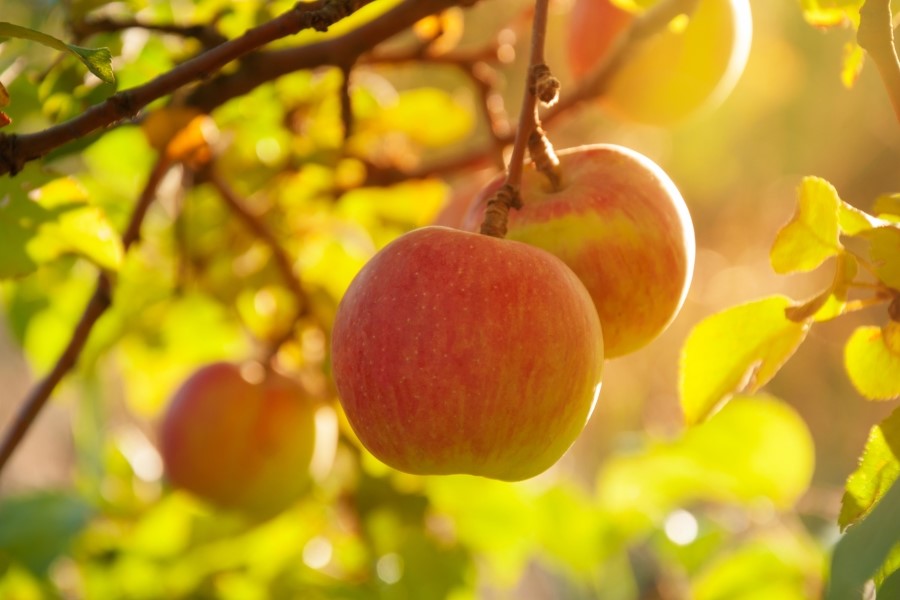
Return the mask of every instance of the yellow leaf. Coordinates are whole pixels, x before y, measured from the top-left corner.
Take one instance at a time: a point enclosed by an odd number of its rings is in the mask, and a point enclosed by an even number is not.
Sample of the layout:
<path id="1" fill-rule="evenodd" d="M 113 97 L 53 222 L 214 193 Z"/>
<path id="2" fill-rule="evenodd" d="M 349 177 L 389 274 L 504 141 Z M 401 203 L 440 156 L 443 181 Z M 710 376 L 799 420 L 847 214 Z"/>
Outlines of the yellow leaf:
<path id="1" fill-rule="evenodd" d="M 900 324 L 892 321 L 884 327 L 866 326 L 857 328 L 846 343 L 844 359 L 847 372 L 853 384 L 862 395 L 871 400 L 889 400 L 900 396 Z"/>
<path id="2" fill-rule="evenodd" d="M 805 177 L 799 189 L 797 210 L 791 220 L 778 232 L 770 254 L 771 261 L 774 271 L 782 274 L 800 271 L 808 271 L 817 267 L 828 258 L 842 252 L 842 246 L 839 240 L 839 214 L 842 204 L 836 190 L 825 180 L 815 177 Z"/>

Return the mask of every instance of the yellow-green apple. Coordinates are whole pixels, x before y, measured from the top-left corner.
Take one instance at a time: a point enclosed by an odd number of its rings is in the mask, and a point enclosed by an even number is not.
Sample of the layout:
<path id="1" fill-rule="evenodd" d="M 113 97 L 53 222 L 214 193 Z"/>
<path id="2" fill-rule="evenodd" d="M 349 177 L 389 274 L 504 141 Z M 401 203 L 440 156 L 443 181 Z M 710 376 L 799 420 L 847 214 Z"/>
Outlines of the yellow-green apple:
<path id="1" fill-rule="evenodd" d="M 668 125 L 684 118 L 702 108 L 709 108 L 719 104 L 733 89 L 745 67 L 749 55 L 752 25 L 749 0 L 697 0 L 690 16 L 683 14 L 671 21 L 666 28 L 641 44 L 609 82 L 603 93 L 603 102 L 606 107 L 623 118 L 652 125 Z M 568 22 L 567 48 L 570 66 L 575 77 L 580 78 L 606 56 L 615 41 L 633 22 L 637 10 L 634 0 L 575 0 Z M 652 5 L 653 1 L 643 0 L 637 4 Z"/>
<path id="2" fill-rule="evenodd" d="M 600 323 L 585 287 L 565 264 L 545 251 L 526 244 L 438 226 L 430 226 L 402 235 L 376 254 L 355 277 L 339 305 L 333 328 L 333 374 L 347 418 L 363 445 L 378 459 L 399 470 L 416 474 L 470 474 L 505 480 L 521 480 L 543 472 L 560 458 L 582 430 L 593 409 L 599 391 L 603 358 Z"/>
<path id="3" fill-rule="evenodd" d="M 523 208 L 510 211 L 507 238 L 543 248 L 563 260 L 581 279 L 593 299 L 603 327 L 605 357 L 611 358 L 634 352 L 657 337 L 676 316 L 687 293 L 692 275 L 695 251 L 694 230 L 688 210 L 676 186 L 663 170 L 647 157 L 621 146 L 600 144 L 563 150 L 558 153 L 562 182 L 559 190 L 552 189 L 544 176 L 534 169 L 525 169 L 520 191 Z M 464 226 L 467 230 L 476 231 L 483 219 L 485 204 L 504 181 L 499 175 L 474 200 Z"/>
<path id="4" fill-rule="evenodd" d="M 217 506 L 263 517 L 274 515 L 298 499 L 310 484 L 309 468 L 315 444 L 315 405 L 298 382 L 274 371 L 259 369 L 256 378 L 249 378 L 238 365 L 221 362 L 202 367 L 186 380 L 174 395 L 161 423 L 160 449 L 168 479 L 174 486 L 187 490 Z"/>

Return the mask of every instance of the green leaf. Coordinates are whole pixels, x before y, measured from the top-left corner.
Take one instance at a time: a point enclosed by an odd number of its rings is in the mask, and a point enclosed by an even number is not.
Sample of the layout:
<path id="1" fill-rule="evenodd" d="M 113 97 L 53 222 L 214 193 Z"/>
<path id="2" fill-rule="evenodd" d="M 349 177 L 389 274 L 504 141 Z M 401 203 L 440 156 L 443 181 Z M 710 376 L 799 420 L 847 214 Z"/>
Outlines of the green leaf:
<path id="1" fill-rule="evenodd" d="M 0 505 L 0 553 L 0 558 L 9 558 L 23 565 L 38 576 L 44 576 L 55 559 L 66 551 L 74 537 L 87 525 L 93 511 L 84 501 L 72 495 L 60 492 L 42 492 L 34 495 L 7 498 Z"/>
<path id="2" fill-rule="evenodd" d="M 900 409 L 896 409 L 892 414 L 879 424 L 871 429 L 858 468 L 848 478 L 838 521 L 842 530 L 866 516 L 900 475 Z"/>
<path id="3" fill-rule="evenodd" d="M 792 300 L 783 296 L 773 296 L 730 308 L 702 320 L 690 333 L 682 349 L 679 378 L 680 401 L 688 425 L 700 422 L 710 415 L 718 405 L 730 395 L 744 391 L 751 393 L 759 389 L 773 377 L 806 337 L 810 322 L 795 323 L 785 315 Z"/>
<path id="4" fill-rule="evenodd" d="M 796 532 L 778 529 L 765 532 L 720 556 L 715 557 L 691 582 L 694 600 L 797 600 L 808 598 L 810 582 L 818 580 L 821 576 L 824 556 L 822 550 L 810 539 Z"/>
<path id="5" fill-rule="evenodd" d="M 839 213 L 842 203 L 834 187 L 825 180 L 814 177 L 805 177 L 801 183 L 798 193 L 798 206 L 792 219 L 778 232 L 770 253 L 771 264 L 776 272 L 782 274 L 800 271 L 808 271 L 817 267 L 828 258 L 841 253 L 843 249 L 839 239 Z"/>
<path id="6" fill-rule="evenodd" d="M 877 597 L 882 598 L 900 598 L 900 570 L 895 570 L 885 578 L 882 583 L 877 589 Z"/>
<path id="7" fill-rule="evenodd" d="M 883 563 L 900 537 L 900 485 L 895 481 L 890 489 L 873 508 L 865 519 L 848 529 L 836 546 L 833 554 L 831 566 L 831 580 L 827 591 L 826 600 L 842 600 L 861 597 L 863 585 Z"/>
<path id="8" fill-rule="evenodd" d="M 54 218 L 53 214 L 30 200 L 23 194 L 8 194 L 0 198 L 0 279 L 25 276 L 37 268 L 37 263 L 27 251 L 28 242 L 35 237 L 40 226 Z"/>
<path id="9" fill-rule="evenodd" d="M 811 480 L 815 461 L 813 440 L 806 424 L 792 407 L 770 396 L 763 395 L 758 397 L 738 396 L 706 422 L 687 430 L 681 439 L 651 444 L 641 452 L 611 458 L 604 467 L 597 484 L 601 507 L 625 515 L 634 512 L 647 515 L 654 520 L 677 508 L 693 502 L 714 501 L 754 506 L 763 497 L 780 507 L 790 507 L 806 490 Z"/>
<path id="10" fill-rule="evenodd" d="M 856 329 L 849 339 L 845 347 L 844 359 L 845 367 L 853 385 L 862 395 L 871 400 L 887 400 L 900 396 L 900 324 L 892 321 L 883 327 L 871 326 L 863 326 Z"/>
<path id="11" fill-rule="evenodd" d="M 58 50 L 70 53 L 77 58 L 87 67 L 90 72 L 103 81 L 109 83 L 115 83 L 115 77 L 111 64 L 112 58 L 109 48 L 90 49 L 68 44 L 54 37 L 39 31 L 5 22 L 0 22 L 0 37 L 13 37 L 31 40 Z"/>
<path id="12" fill-rule="evenodd" d="M 63 255 L 72 253 L 82 255 L 102 267 L 113 270 L 118 268 L 123 254 L 121 241 L 101 209 L 88 203 L 86 192 L 72 178 L 61 178 L 48 183 L 42 187 L 27 194 L 22 188 L 11 188 L 5 196 L 0 197 L 0 278 L 20 277 L 34 271 L 38 265 L 49 262 Z"/>

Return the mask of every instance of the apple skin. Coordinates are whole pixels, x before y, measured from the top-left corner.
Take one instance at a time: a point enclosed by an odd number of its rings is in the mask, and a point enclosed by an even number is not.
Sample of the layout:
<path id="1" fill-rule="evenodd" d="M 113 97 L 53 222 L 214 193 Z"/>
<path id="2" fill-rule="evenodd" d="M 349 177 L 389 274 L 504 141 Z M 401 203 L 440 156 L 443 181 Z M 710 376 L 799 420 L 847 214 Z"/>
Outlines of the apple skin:
<path id="1" fill-rule="evenodd" d="M 692 276 L 695 253 L 695 238 L 690 214 L 676 186 L 661 168 L 648 158 L 628 148 L 606 143 L 558 151 L 563 186 L 557 191 L 551 190 L 545 177 L 534 169 L 525 169 L 520 192 L 523 208 L 509 212 L 507 238 L 543 248 L 561 259 L 578 275 L 591 295 L 603 326 L 605 357 L 613 358 L 636 351 L 657 337 L 677 315 L 687 294 Z M 474 199 L 463 228 L 475 232 L 483 219 L 486 202 L 504 182 L 499 175 Z"/>
<path id="2" fill-rule="evenodd" d="M 252 382 L 243 377 L 239 366 L 228 363 L 214 363 L 198 369 L 175 393 L 161 424 L 160 433 L 160 450 L 168 479 L 176 487 L 187 490 L 216 506 L 262 517 L 272 516 L 286 508 L 300 497 L 310 484 L 309 467 L 315 444 L 315 406 L 298 382 L 273 371 L 266 371 L 262 381 Z"/>
<path id="3" fill-rule="evenodd" d="M 595 405 L 600 386 L 603 358 L 601 327 L 587 291 L 575 275 L 557 258 L 539 249 L 522 243 L 431 225 L 402 235 L 376 254 L 355 277 L 338 307 L 333 330 L 333 374 L 347 418 L 363 445 L 376 457 L 395 469 L 414 474 L 469 474 L 510 481 L 526 479 L 545 471 L 562 456 L 582 430 Z"/>
<path id="4" fill-rule="evenodd" d="M 734 88 L 747 63 L 752 38 L 752 21 L 749 0 L 700 0 L 687 24 L 676 20 L 664 31 L 645 41 L 611 79 L 602 99 L 604 106 L 619 117 L 640 123 L 667 127 L 703 109 L 709 109 L 721 103 Z M 614 5 L 610 0 L 575 0 L 568 21 L 567 49 L 570 69 L 578 80 L 604 57 L 617 37 L 631 25 L 635 14 Z"/>

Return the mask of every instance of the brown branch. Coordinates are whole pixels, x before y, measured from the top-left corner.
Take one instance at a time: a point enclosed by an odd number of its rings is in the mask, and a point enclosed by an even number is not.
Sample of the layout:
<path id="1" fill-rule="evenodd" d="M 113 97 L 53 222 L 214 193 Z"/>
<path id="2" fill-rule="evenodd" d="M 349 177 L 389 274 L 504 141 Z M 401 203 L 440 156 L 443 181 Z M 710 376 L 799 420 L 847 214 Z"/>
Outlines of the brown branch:
<path id="1" fill-rule="evenodd" d="M 248 31 L 240 37 L 215 47 L 185 62 L 146 84 L 115 94 L 103 102 L 92 107 L 78 117 L 36 133 L 20 135 L 0 135 L 0 175 L 8 173 L 15 174 L 28 162 L 39 158 L 56 148 L 124 119 L 133 117 L 150 102 L 167 95 L 192 82 L 207 77 L 229 63 L 271 42 L 307 29 L 325 31 L 329 26 L 373 0 L 320 0 L 312 3 L 299 3 L 292 9 L 264 24 Z"/>
<path id="2" fill-rule="evenodd" d="M 354 63 L 357 58 L 367 53 L 375 46 L 414 25 L 418 20 L 441 11 L 452 6 L 473 4 L 479 0 L 406 0 L 391 10 L 344 35 L 320 42 L 302 46 L 256 53 L 245 57 L 238 69 L 231 73 L 218 76 L 210 81 L 200 84 L 186 99 L 186 103 L 206 113 L 230 100 L 244 95 L 261 85 L 293 72 L 324 66 L 340 66 Z"/>
<path id="3" fill-rule="evenodd" d="M 225 204 L 254 235 L 268 246 L 278 269 L 287 287 L 297 302 L 297 313 L 292 324 L 283 335 L 273 341 L 269 354 L 274 355 L 278 348 L 292 337 L 296 323 L 302 318 L 311 316 L 311 305 L 307 295 L 294 269 L 291 257 L 275 235 L 263 221 L 246 207 L 244 202 L 230 185 L 213 166 L 207 173 L 208 180 L 218 193 Z"/>
<path id="4" fill-rule="evenodd" d="M 866 51 L 875 63 L 889 96 L 897 118 L 900 122 L 900 63 L 894 42 L 893 35 L 892 15 L 890 0 L 866 0 L 860 11 L 860 21 L 857 37 L 858 44 Z"/>
<path id="5" fill-rule="evenodd" d="M 628 62 L 643 42 L 659 31 L 677 15 L 690 12 L 699 0 L 663 0 L 654 8 L 633 21 L 635 32 L 623 34 L 607 56 L 607 60 L 600 62 L 582 81 L 567 89 L 568 93 L 561 94 L 559 101 L 542 114 L 542 125 L 547 124 L 569 112 L 582 103 L 600 97 L 614 74 Z M 475 149 L 409 170 L 385 167 L 370 170 L 366 183 L 370 185 L 389 185 L 407 179 L 423 178 L 446 175 L 463 170 L 490 166 L 489 148 L 480 147 Z M 507 145 L 515 141 L 512 133 L 500 137 L 498 141 Z"/>
<path id="6" fill-rule="evenodd" d="M 85 40 L 94 35 L 102 33 L 113 33 L 131 29 L 138 29 L 196 39 L 205 47 L 210 48 L 229 41 L 211 24 L 183 25 L 150 23 L 135 19 L 127 19 L 119 20 L 108 18 L 98 18 L 74 23 L 71 28 L 76 41 Z M 212 23 L 216 22 L 224 15 L 224 11 L 212 19 Z"/>
<path id="7" fill-rule="evenodd" d="M 56 387 L 67 373 L 74 368 L 95 324 L 111 304 L 111 286 L 109 278 L 105 272 L 101 272 L 98 277 L 95 290 L 73 332 L 68 344 L 50 372 L 33 389 L 23 402 L 19 411 L 0 442 L 0 474 Z M 123 249 L 127 250 L 139 238 L 140 227 L 149 207 L 156 195 L 156 190 L 170 166 L 170 161 L 162 154 L 150 174 L 135 207 L 122 238 Z"/>
<path id="8" fill-rule="evenodd" d="M 495 196 L 487 202 L 484 220 L 480 227 L 481 233 L 501 238 L 506 235 L 508 211 L 512 208 L 518 208 L 521 204 L 519 193 L 525 157 L 531 135 L 539 126 L 538 111 L 538 99 L 536 93 L 536 77 L 539 70 L 536 66 L 544 64 L 544 49 L 546 34 L 549 0 L 536 0 L 527 82 L 525 88 L 514 145 L 504 184 Z"/>
<path id="9" fill-rule="evenodd" d="M 281 273 L 287 287 L 296 298 L 301 308 L 301 317 L 308 313 L 308 303 L 305 292 L 293 268 L 293 262 L 285 249 L 275 235 L 261 219 L 255 215 L 245 206 L 244 202 L 222 175 L 213 167 L 208 170 L 208 180 L 216 190 L 225 204 L 253 234 L 266 244 L 272 253 L 275 264 Z"/>

